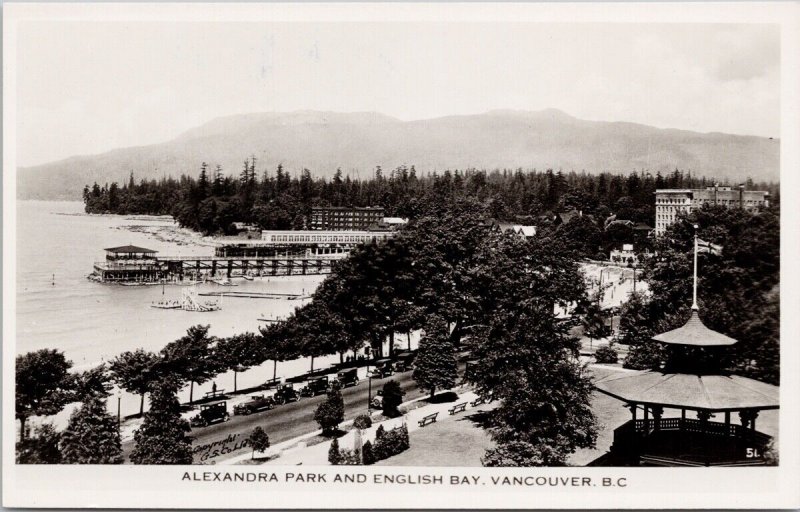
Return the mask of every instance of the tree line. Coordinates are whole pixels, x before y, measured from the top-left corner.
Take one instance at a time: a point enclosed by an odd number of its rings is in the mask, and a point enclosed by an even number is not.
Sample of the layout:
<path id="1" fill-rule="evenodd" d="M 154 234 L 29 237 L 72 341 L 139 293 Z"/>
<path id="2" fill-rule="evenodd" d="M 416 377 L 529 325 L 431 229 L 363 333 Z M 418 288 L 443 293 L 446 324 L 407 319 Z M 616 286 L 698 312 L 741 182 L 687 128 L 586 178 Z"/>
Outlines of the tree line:
<path id="1" fill-rule="evenodd" d="M 420 175 L 413 166 L 403 166 L 387 171 L 377 167 L 368 179 L 354 178 L 338 169 L 330 179 L 312 177 L 311 170 L 304 169 L 293 175 L 279 165 L 273 172 L 256 170 L 257 160 L 253 157 L 244 161 L 241 171 L 235 176 L 227 173 L 218 165 L 213 169 L 203 162 L 198 177 L 188 174 L 179 177 L 136 182 L 132 173 L 127 183 L 85 186 L 82 193 L 87 213 L 150 214 L 172 215 L 180 225 L 208 234 L 233 232 L 232 223 L 237 221 L 251 223 L 265 229 L 300 229 L 307 224 L 313 206 L 383 206 L 389 216 L 420 218 L 437 209 L 438 205 L 469 199 L 485 205 L 489 216 L 498 220 L 534 224 L 541 224 L 539 217 L 570 210 L 580 210 L 595 217 L 601 222 L 614 212 L 618 219 L 654 224 L 654 190 L 661 188 L 699 188 L 715 184 L 713 180 L 676 169 L 667 175 L 642 171 L 625 175 L 606 172 L 594 174 L 548 170 L 447 170 Z M 758 183 L 748 180 L 745 187 L 770 191 L 773 200 L 779 200 L 779 186 L 772 183 Z"/>

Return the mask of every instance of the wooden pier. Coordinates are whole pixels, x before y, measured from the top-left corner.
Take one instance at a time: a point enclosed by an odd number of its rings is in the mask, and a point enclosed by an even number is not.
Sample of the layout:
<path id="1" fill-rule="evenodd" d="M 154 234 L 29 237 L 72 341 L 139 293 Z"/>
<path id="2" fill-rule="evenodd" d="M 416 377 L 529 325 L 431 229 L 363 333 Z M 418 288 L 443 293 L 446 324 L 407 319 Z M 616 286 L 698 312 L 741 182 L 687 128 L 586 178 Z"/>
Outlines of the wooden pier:
<path id="1" fill-rule="evenodd" d="M 283 254 L 257 255 L 162 256 L 156 256 L 157 252 L 150 249 L 129 245 L 106 249 L 106 260 L 94 263 L 94 271 L 90 278 L 103 282 L 136 283 L 182 282 L 187 278 L 199 279 L 201 276 L 206 278 L 247 276 L 251 277 L 264 276 L 311 275 L 330 274 L 337 261 L 347 257 L 347 253 L 323 254 Z"/>
<path id="2" fill-rule="evenodd" d="M 213 277 L 223 275 L 229 278 L 235 275 L 270 276 L 289 275 L 314 275 L 329 274 L 337 261 L 343 258 L 339 255 L 321 255 L 307 256 L 286 255 L 282 256 L 247 257 L 215 256 L 160 256 L 156 258 L 158 262 L 164 265 L 168 273 L 177 276 L 181 281 L 184 274 L 200 275 L 205 274 Z"/>

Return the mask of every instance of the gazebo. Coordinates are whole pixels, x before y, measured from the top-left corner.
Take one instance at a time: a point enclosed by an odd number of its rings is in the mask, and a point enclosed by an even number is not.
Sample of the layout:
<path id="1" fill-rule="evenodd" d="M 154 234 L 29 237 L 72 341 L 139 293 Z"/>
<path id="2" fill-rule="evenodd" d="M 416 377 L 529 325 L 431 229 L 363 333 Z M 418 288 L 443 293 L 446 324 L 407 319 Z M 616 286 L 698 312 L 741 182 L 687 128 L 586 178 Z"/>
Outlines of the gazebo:
<path id="1" fill-rule="evenodd" d="M 690 318 L 682 327 L 655 336 L 653 340 L 666 345 L 668 357 L 662 370 L 626 372 L 605 377 L 594 384 L 597 390 L 624 402 L 631 412 L 632 419 L 615 429 L 609 462 L 625 465 L 692 466 L 717 466 L 763 465 L 765 450 L 772 438 L 756 430 L 756 420 L 760 411 L 779 408 L 779 387 L 725 372 L 722 363 L 725 349 L 735 344 L 736 340 L 708 328 L 701 321 L 697 304 L 697 239 L 695 235 L 694 276 L 694 298 Z M 668 415 L 666 411 L 673 411 L 675 415 Z M 723 421 L 712 421 L 720 416 Z"/>

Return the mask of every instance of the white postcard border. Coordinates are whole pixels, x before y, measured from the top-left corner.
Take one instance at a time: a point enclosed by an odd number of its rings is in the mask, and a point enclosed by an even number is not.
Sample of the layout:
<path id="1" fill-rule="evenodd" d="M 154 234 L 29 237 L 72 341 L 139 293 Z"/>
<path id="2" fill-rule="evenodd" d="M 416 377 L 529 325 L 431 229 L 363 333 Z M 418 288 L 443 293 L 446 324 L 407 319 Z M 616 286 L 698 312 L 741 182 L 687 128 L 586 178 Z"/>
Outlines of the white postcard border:
<path id="1" fill-rule="evenodd" d="M 795 341 L 798 323 L 800 281 L 795 266 L 800 246 L 798 206 L 791 193 L 800 190 L 800 67 L 800 10 L 797 3 L 735 3 L 501 4 L 347 3 L 333 4 L 4 4 L 3 271 L 3 506 L 166 508 L 725 508 L 792 508 L 800 506 L 800 443 L 797 391 L 800 387 L 800 348 Z M 691 22 L 704 23 L 772 23 L 781 24 L 782 56 L 781 184 L 782 192 L 782 276 L 782 387 L 780 466 L 776 468 L 526 468 L 522 469 L 355 467 L 306 467 L 303 471 L 328 475 L 326 484 L 217 481 L 218 475 L 273 473 L 284 478 L 287 473 L 298 473 L 298 467 L 236 466 L 143 467 L 77 466 L 38 467 L 14 465 L 13 369 L 15 349 L 16 254 L 15 117 L 16 26 L 32 19 L 117 21 L 270 21 L 274 22 L 337 21 L 381 22 L 396 21 L 591 23 Z M 485 485 L 413 484 L 336 484 L 331 481 L 336 474 L 363 474 L 371 481 L 375 474 L 409 475 L 410 480 L 421 475 L 478 476 Z M 521 487 L 494 486 L 490 482 L 490 475 L 581 478 L 625 480 L 625 487 L 576 487 L 569 485 Z"/>

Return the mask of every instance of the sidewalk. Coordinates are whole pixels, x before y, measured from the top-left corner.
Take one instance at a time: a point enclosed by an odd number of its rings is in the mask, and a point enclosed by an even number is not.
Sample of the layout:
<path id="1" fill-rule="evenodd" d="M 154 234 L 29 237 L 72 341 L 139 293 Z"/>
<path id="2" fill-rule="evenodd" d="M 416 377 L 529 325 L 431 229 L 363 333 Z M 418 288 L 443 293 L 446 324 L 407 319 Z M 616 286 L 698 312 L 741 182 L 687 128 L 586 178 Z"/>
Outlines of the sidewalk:
<path id="1" fill-rule="evenodd" d="M 271 465 L 329 465 L 328 452 L 332 439 L 321 442 L 312 446 L 307 446 L 306 441 L 322 434 L 320 429 L 272 446 L 264 452 L 255 454 L 261 458 L 270 458 L 262 464 Z M 374 442 L 375 432 L 380 424 L 384 429 L 389 430 L 405 423 L 410 433 L 421 429 L 418 422 L 424 416 L 438 412 L 437 423 L 462 417 L 463 413 L 451 416 L 447 410 L 457 403 L 473 401 L 478 395 L 463 386 L 459 386 L 450 390 L 443 390 L 439 393 L 454 392 L 458 394 L 458 400 L 439 404 L 427 404 L 409 411 L 405 415 L 376 423 L 362 433 L 362 444 L 368 440 Z M 606 400 L 595 392 L 593 400 L 593 408 L 597 408 L 602 424 L 613 418 L 612 425 L 617 419 L 617 415 L 629 414 L 618 402 L 610 399 Z M 570 458 L 570 463 L 582 465 L 605 452 L 610 442 L 601 436 L 595 449 L 580 450 Z M 634 371 L 614 365 L 588 364 L 596 378 L 602 378 L 610 373 Z M 356 434 L 355 430 L 351 430 L 337 440 L 341 449 L 353 449 Z M 231 465 L 240 464 L 251 459 L 253 453 L 249 451 L 217 463 L 223 465 Z M 425 396 L 404 403 L 400 406 L 406 409 L 429 398 Z M 352 419 L 342 423 L 340 427 L 351 426 Z M 467 412 L 474 409 L 468 405 Z M 380 416 L 376 411 L 373 416 Z"/>
<path id="2" fill-rule="evenodd" d="M 332 439 L 310 446 L 305 445 L 306 440 L 321 434 L 321 429 L 271 447 L 263 453 L 256 456 L 271 458 L 264 464 L 281 465 L 328 465 L 328 452 Z M 443 390 L 439 393 L 462 391 L 456 401 L 437 404 L 430 404 L 408 411 L 405 415 L 376 423 L 370 428 L 362 432 L 362 444 L 368 440 L 374 442 L 375 432 L 380 424 L 387 430 L 400 426 L 405 423 L 410 433 L 421 428 L 418 423 L 423 417 L 438 412 L 437 422 L 450 417 L 447 410 L 457 403 L 474 400 L 477 396 L 473 391 L 464 391 L 462 387 L 449 390 Z M 353 449 L 355 441 L 356 430 L 351 430 L 337 440 L 341 449 Z M 246 453 L 220 462 L 220 464 L 237 464 L 251 458 L 251 453 Z M 427 396 L 403 403 L 401 406 L 406 408 L 427 398 Z M 342 427 L 352 425 L 352 420 L 340 424 Z"/>

